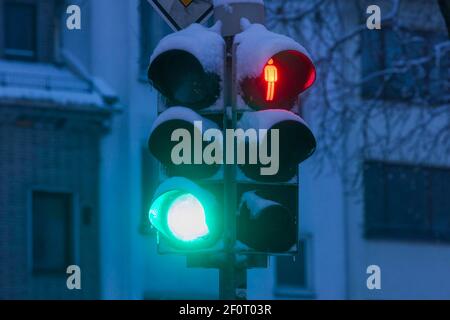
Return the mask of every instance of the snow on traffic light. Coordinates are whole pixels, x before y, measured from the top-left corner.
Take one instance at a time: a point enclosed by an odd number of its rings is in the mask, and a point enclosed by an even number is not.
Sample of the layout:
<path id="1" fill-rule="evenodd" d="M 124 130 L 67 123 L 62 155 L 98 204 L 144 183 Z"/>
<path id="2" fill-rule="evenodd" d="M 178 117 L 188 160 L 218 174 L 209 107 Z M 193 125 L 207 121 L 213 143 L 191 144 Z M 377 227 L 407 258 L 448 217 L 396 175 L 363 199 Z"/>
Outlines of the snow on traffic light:
<path id="1" fill-rule="evenodd" d="M 222 139 L 215 139 L 213 134 L 208 138 L 210 132 L 221 132 L 222 99 L 222 85 L 224 77 L 225 43 L 219 32 L 221 24 L 217 23 L 214 27 L 207 28 L 197 24 L 193 24 L 187 28 L 169 35 L 162 39 L 152 54 L 148 71 L 148 78 L 151 85 L 158 90 L 162 97 L 162 107 L 158 105 L 158 116 L 151 129 L 148 144 L 150 152 L 160 162 L 159 182 L 162 182 L 155 193 L 149 210 L 148 219 L 153 227 L 158 231 L 158 242 L 160 251 L 169 252 L 186 253 L 210 248 L 218 242 L 223 218 L 219 202 L 221 198 L 221 189 L 215 190 L 214 179 L 220 172 L 221 165 L 203 158 L 204 151 L 213 154 L 215 158 L 221 157 Z"/>
<path id="2" fill-rule="evenodd" d="M 216 153 L 222 149 L 222 141 L 212 139 L 205 141 L 203 131 L 214 130 L 219 131 L 219 126 L 214 122 L 185 107 L 171 107 L 166 110 L 157 118 L 152 127 L 148 143 L 150 152 L 163 164 L 168 174 L 172 176 L 183 176 L 195 179 L 212 177 L 220 168 L 220 164 L 204 161 L 203 156 L 204 149 L 219 143 Z"/>
<path id="3" fill-rule="evenodd" d="M 184 30 L 171 34 L 162 39 L 151 56 L 148 77 L 151 83 L 167 100 L 169 105 L 178 105 L 195 109 L 202 109 L 213 105 L 221 95 L 221 82 L 223 78 L 225 43 L 220 34 L 220 22 L 211 28 L 206 28 L 198 24 L 193 24 Z"/>
<path id="4" fill-rule="evenodd" d="M 266 163 L 262 161 L 252 163 L 248 162 L 239 166 L 246 176 L 257 181 L 276 182 L 284 182 L 294 178 L 297 173 L 298 165 L 312 155 L 316 147 L 316 140 L 311 130 L 302 118 L 290 111 L 273 109 L 254 112 L 245 112 L 238 123 L 238 127 L 246 131 L 252 128 L 257 129 L 260 134 L 257 137 L 259 147 L 267 149 L 277 153 L 277 157 L 278 163 L 276 167 L 272 166 L 268 168 Z M 249 144 L 251 140 L 245 140 L 246 145 L 246 149 L 250 149 Z M 274 135 L 278 136 L 274 140 Z"/>
<path id="5" fill-rule="evenodd" d="M 237 220 L 237 239 L 249 247 L 260 252 L 287 252 L 295 245 L 297 238 L 297 213 L 279 202 L 273 200 L 271 192 L 259 190 L 255 191 L 248 191 L 243 194 L 242 199 L 240 203 Z"/>

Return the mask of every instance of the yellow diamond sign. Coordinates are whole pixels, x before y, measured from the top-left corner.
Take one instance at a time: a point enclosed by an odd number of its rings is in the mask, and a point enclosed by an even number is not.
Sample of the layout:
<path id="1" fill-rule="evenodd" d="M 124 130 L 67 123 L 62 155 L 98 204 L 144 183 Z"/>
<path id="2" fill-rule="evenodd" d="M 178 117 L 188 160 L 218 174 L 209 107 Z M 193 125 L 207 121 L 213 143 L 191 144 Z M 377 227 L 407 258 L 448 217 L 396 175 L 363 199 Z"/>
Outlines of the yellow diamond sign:
<path id="1" fill-rule="evenodd" d="M 193 1 L 194 0 L 179 0 L 185 7 L 189 6 Z"/>

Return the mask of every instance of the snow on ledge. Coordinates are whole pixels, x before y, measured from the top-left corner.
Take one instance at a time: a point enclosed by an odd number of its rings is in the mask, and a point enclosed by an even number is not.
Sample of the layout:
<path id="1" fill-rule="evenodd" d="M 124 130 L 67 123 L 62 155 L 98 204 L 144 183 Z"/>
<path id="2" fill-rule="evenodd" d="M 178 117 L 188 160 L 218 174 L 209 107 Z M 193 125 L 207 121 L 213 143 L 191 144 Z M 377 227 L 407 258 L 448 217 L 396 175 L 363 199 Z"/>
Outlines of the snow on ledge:
<path id="1" fill-rule="evenodd" d="M 286 36 L 269 31 L 262 24 L 252 24 L 246 19 L 242 19 L 241 23 L 243 32 L 235 36 L 235 42 L 237 45 L 237 77 L 239 81 L 248 78 L 255 78 L 259 76 L 264 68 L 268 60 L 278 53 L 289 50 L 299 51 L 311 60 L 310 56 L 304 47 L 292 39 Z"/>
<path id="2" fill-rule="evenodd" d="M 161 40 L 154 51 L 150 59 L 150 65 L 158 55 L 170 50 L 183 50 L 189 52 L 199 60 L 206 72 L 212 72 L 218 74 L 223 74 L 223 68 L 225 45 L 225 40 L 220 36 L 221 23 L 219 22 L 211 28 L 207 28 L 199 24 L 193 24 L 187 28 L 178 32 L 170 34 Z"/>
<path id="3" fill-rule="evenodd" d="M 93 84 L 85 80 L 75 74 L 65 67 L 59 67 L 51 64 L 41 63 L 0 60 L 0 100 L 12 103 L 23 101 L 50 103 L 61 106 L 75 106 L 105 108 L 109 102 L 116 102 L 116 94 L 110 89 L 99 79 L 94 79 Z"/>
<path id="4" fill-rule="evenodd" d="M 27 100 L 51 103 L 63 106 L 71 106 L 69 105 L 96 107 L 101 108 L 105 106 L 101 97 L 95 93 L 90 93 L 67 91 L 57 91 L 20 87 L 0 87 L 0 100 L 15 102 L 22 100 Z"/>

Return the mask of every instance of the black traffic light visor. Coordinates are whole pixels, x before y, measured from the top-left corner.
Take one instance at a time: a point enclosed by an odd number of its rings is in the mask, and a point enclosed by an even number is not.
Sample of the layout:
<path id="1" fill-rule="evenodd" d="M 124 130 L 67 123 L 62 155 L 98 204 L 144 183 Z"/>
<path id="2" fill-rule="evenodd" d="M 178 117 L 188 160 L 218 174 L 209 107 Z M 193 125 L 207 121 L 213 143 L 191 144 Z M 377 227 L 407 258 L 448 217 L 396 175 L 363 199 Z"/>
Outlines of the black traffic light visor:
<path id="1" fill-rule="evenodd" d="M 162 163 L 170 176 L 180 176 L 195 179 L 212 177 L 220 168 L 220 164 L 207 165 L 202 160 L 202 164 L 195 164 L 195 146 L 193 141 L 196 135 L 202 135 L 202 131 L 210 129 L 218 129 L 218 126 L 213 122 L 201 116 L 190 109 L 182 107 L 172 107 L 162 113 L 154 124 L 150 134 L 148 144 L 150 152 Z M 173 154 L 176 146 L 184 141 L 184 137 L 178 137 L 174 134 L 178 131 L 185 131 L 189 136 L 188 150 L 189 154 L 185 156 L 184 151 Z M 189 161 L 187 163 L 175 163 L 173 157 L 178 156 Z M 201 137 L 203 145 L 207 145 L 212 142 L 205 142 Z"/>
<path id="2" fill-rule="evenodd" d="M 297 172 L 298 165 L 310 157 L 314 152 L 316 148 L 316 140 L 311 130 L 301 118 L 290 111 L 282 110 L 266 110 L 264 111 L 252 112 L 246 113 L 240 121 L 239 126 L 245 130 L 250 128 L 263 129 L 267 129 L 267 135 L 258 137 L 258 142 L 259 148 L 263 143 L 267 144 L 267 149 L 270 153 L 272 149 L 272 138 L 273 130 L 278 130 L 278 140 L 273 139 L 278 142 L 279 166 L 278 172 L 274 175 L 263 175 L 260 170 L 265 166 L 260 163 L 254 164 L 246 164 L 239 166 L 246 176 L 257 181 L 278 182 L 286 182 L 293 178 Z"/>
<path id="3" fill-rule="evenodd" d="M 151 84 L 164 96 L 168 99 L 170 104 L 177 105 L 182 105 L 194 109 L 202 109 L 211 106 L 216 102 L 220 95 L 220 76 L 211 72 L 206 72 L 198 59 L 192 54 L 186 51 L 177 49 L 164 52 L 159 55 L 151 62 L 148 72 L 148 78 Z"/>
<path id="4" fill-rule="evenodd" d="M 297 234 L 296 213 L 294 213 L 281 204 L 274 201 L 270 200 L 270 194 L 265 194 L 261 191 L 249 191 L 243 195 L 239 210 L 239 214 L 237 218 L 237 239 L 251 248 L 263 252 L 284 252 L 289 250 L 296 244 L 297 238 Z"/>

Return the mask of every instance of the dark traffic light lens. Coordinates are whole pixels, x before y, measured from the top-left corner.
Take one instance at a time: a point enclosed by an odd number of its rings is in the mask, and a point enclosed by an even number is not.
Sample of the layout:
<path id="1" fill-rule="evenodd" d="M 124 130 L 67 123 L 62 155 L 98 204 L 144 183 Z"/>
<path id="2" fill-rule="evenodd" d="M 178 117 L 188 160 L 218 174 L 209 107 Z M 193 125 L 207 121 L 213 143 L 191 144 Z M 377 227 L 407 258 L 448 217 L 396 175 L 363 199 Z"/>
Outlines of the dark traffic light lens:
<path id="1" fill-rule="evenodd" d="M 237 223 L 237 239 L 251 248 L 257 251 L 264 252 L 283 252 L 287 251 L 296 244 L 297 235 L 296 212 L 295 214 L 281 204 L 263 197 L 259 192 L 248 192 L 243 195 Z"/>
<path id="2" fill-rule="evenodd" d="M 204 118 L 192 110 L 182 107 L 172 107 L 162 113 L 155 123 L 151 131 L 148 144 L 150 152 L 163 164 L 167 174 L 170 176 L 180 176 L 194 179 L 207 178 L 213 176 L 220 168 L 220 164 L 214 164 L 208 165 L 203 162 L 202 164 L 196 164 L 195 159 L 195 143 L 193 141 L 197 135 L 203 135 L 202 131 L 213 128 L 218 130 L 218 126 L 212 121 Z M 187 149 L 174 154 L 175 147 L 183 143 L 183 138 L 173 140 L 173 135 L 178 130 L 182 130 L 186 132 L 190 138 Z M 179 157 L 183 156 L 183 160 L 188 160 L 182 163 L 176 161 L 175 156 Z M 209 145 L 212 141 L 206 142 L 201 138 L 205 147 Z M 197 121 L 201 123 L 202 129 L 195 125 Z M 185 151 L 188 155 L 184 155 Z"/>
<path id="3" fill-rule="evenodd" d="M 182 105 L 194 109 L 200 109 L 208 107 L 214 104 L 217 100 L 220 94 L 220 77 L 213 73 L 206 72 L 200 62 L 191 53 L 181 50 L 170 50 L 159 55 L 151 64 L 149 68 L 148 75 L 151 84 L 169 100 L 168 102 L 173 105 Z"/>
<path id="4" fill-rule="evenodd" d="M 267 150 L 276 153 L 271 155 L 274 162 L 278 157 L 278 171 L 273 175 L 266 175 L 262 173 L 262 168 L 268 167 L 259 162 L 255 164 L 246 163 L 239 166 L 247 177 L 258 181 L 267 182 L 286 182 L 292 179 L 296 175 L 299 164 L 311 156 L 314 152 L 316 148 L 316 140 L 311 130 L 301 118 L 290 111 L 282 110 L 265 110 L 263 111 L 245 113 L 239 121 L 239 126 L 245 130 L 249 128 L 266 129 L 268 133 L 263 137 L 258 135 L 258 149 L 263 145 L 267 145 Z M 278 130 L 278 139 L 272 139 L 275 130 Z M 246 149 L 250 153 L 249 141 L 246 139 Z M 278 148 L 272 148 L 272 143 L 278 143 Z"/>

